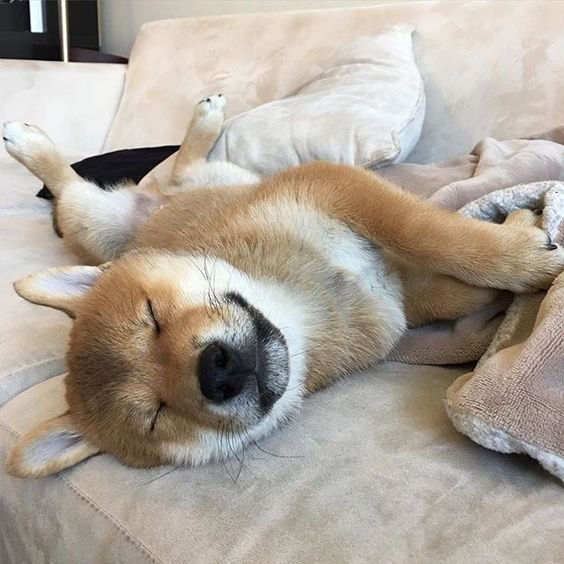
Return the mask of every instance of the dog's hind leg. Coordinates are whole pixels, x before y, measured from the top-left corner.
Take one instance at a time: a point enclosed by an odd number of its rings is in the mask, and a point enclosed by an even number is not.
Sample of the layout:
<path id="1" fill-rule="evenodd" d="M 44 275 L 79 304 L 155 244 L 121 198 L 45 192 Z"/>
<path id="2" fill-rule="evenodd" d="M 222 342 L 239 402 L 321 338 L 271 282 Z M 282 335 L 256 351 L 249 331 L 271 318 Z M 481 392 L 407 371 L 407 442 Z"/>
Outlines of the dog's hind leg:
<path id="1" fill-rule="evenodd" d="M 125 185 L 110 191 L 105 191 L 95 184 L 82 179 L 65 161 L 47 135 L 38 127 L 20 122 L 6 122 L 3 129 L 3 137 L 8 153 L 21 163 L 49 187 L 55 198 L 55 210 L 57 223 L 66 244 L 84 261 L 91 264 L 99 264 L 113 259 L 128 249 L 131 240 L 138 224 L 144 219 L 161 203 L 159 199 L 135 192 L 133 184 L 129 190 Z"/>
<path id="2" fill-rule="evenodd" d="M 509 299 L 510 292 L 491 288 L 482 288 L 470 285 L 453 277 L 434 273 L 415 268 L 411 265 L 406 264 L 400 270 L 402 276 L 405 314 L 410 327 L 414 327 L 439 320 L 455 320 L 483 309 L 492 304 Z"/>
<path id="3" fill-rule="evenodd" d="M 4 123 L 2 135 L 7 152 L 16 160 L 22 164 L 31 172 L 46 184 L 55 197 L 59 196 L 65 186 L 82 179 L 65 161 L 56 148 L 52 141 L 39 127 L 22 122 L 13 121 Z"/>
<path id="4" fill-rule="evenodd" d="M 176 156 L 170 180 L 171 184 L 180 185 L 190 183 L 190 168 L 206 162 L 209 153 L 217 141 L 223 128 L 224 118 L 225 98 L 222 94 L 218 94 L 201 101 L 195 107 L 193 116 L 181 146 Z"/>

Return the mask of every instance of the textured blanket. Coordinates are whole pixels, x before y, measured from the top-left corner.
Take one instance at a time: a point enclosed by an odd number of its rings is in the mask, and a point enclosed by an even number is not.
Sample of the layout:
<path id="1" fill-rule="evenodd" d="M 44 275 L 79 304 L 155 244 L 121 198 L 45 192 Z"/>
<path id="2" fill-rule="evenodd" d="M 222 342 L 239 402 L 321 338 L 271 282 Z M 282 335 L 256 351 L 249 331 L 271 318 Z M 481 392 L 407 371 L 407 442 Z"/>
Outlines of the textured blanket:
<path id="1" fill-rule="evenodd" d="M 448 390 L 445 403 L 448 414 L 457 429 L 485 447 L 504 453 L 525 453 L 535 458 L 549 471 L 564 481 L 564 273 L 555 282 L 550 291 L 514 297 L 505 302 L 492 304 L 480 312 L 454 322 L 435 323 L 408 332 L 390 356 L 391 360 L 420 364 L 447 364 L 477 362 L 474 371 L 456 380 Z M 469 155 L 439 166 L 405 164 L 383 169 L 379 173 L 403 187 L 428 198 L 436 203 L 477 219 L 500 222 L 511 212 L 521 209 L 543 210 L 537 221 L 556 243 L 564 245 L 564 160 L 564 126 L 527 139 L 499 142 L 490 138 L 480 142 Z"/>

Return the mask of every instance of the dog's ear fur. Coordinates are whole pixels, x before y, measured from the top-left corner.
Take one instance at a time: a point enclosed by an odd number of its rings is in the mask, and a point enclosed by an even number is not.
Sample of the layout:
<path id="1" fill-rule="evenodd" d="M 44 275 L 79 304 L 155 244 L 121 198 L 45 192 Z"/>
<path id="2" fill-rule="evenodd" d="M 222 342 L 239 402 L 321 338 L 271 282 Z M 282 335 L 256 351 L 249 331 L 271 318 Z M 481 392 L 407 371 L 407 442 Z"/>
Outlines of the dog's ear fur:
<path id="1" fill-rule="evenodd" d="M 48 269 L 21 279 L 14 284 L 15 291 L 23 298 L 33 303 L 50 307 L 64 311 L 71 317 L 75 318 L 77 307 L 81 299 L 96 281 L 103 271 L 109 267 L 109 262 L 101 266 L 71 266 Z"/>
<path id="2" fill-rule="evenodd" d="M 100 450 L 86 441 L 76 428 L 68 412 L 60 416 L 41 424 L 18 440 L 8 456 L 6 463 L 7 472 L 14 476 L 24 478 L 41 477 L 53 474 L 78 463 L 100 452 Z"/>

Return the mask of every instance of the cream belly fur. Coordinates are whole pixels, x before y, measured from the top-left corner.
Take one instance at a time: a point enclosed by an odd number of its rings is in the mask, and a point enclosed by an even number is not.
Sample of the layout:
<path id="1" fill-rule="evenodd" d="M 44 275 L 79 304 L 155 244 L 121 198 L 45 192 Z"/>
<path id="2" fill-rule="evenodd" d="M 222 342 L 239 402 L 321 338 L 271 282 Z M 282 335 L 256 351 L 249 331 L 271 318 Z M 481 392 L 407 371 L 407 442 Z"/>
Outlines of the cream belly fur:
<path id="1" fill-rule="evenodd" d="M 221 133 L 225 100 L 220 94 L 202 101 L 196 108 L 167 186 L 122 186 L 107 192 L 75 175 L 40 128 L 17 122 L 5 123 L 3 133 L 7 151 L 48 185 L 55 196 L 55 215 L 66 244 L 88 265 L 51 269 L 16 282 L 16 291 L 27 300 L 61 310 L 75 318 L 67 358 L 66 395 L 69 411 L 35 429 L 17 442 L 7 461 L 8 470 L 16 476 L 35 477 L 54 473 L 102 451 L 113 455 L 126 464 L 145 467 L 161 464 L 199 464 L 233 455 L 297 414 L 306 394 L 385 358 L 407 327 L 439 319 L 454 319 L 481 307 L 502 291 L 524 292 L 547 287 L 564 268 L 564 253 L 522 214 L 508 217 L 504 225 L 484 224 L 432 206 L 361 170 L 327 163 L 313 163 L 263 179 L 230 163 L 207 163 L 206 157 Z"/>

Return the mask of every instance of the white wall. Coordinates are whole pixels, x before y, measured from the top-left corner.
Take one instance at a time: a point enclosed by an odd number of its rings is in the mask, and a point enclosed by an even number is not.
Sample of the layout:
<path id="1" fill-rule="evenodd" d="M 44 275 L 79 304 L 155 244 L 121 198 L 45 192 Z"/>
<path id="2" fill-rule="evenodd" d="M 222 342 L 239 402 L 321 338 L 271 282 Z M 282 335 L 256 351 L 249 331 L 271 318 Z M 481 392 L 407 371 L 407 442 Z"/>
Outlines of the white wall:
<path id="1" fill-rule="evenodd" d="M 376 0 L 99 0 L 102 46 L 102 50 L 106 52 L 127 57 L 139 28 L 144 22 L 160 19 L 195 16 L 218 15 L 222 14 L 326 8 L 334 8 L 346 6 L 366 6 L 384 2 Z"/>

